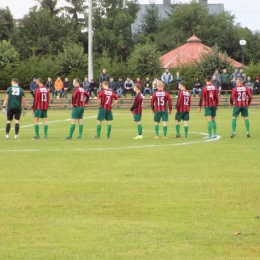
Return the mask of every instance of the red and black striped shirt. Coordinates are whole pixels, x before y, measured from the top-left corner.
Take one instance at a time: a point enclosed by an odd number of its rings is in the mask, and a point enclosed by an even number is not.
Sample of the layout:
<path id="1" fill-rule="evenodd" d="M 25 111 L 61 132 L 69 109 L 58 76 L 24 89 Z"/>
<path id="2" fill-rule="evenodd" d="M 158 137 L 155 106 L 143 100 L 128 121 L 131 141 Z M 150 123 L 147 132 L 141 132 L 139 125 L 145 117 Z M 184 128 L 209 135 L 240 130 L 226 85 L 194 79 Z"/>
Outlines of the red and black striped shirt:
<path id="1" fill-rule="evenodd" d="M 34 103 L 33 110 L 48 110 L 50 97 L 49 92 L 47 88 L 43 86 L 39 86 L 35 93 Z"/>
<path id="2" fill-rule="evenodd" d="M 76 87 L 75 87 L 73 91 L 72 102 L 73 107 L 84 107 L 85 105 L 88 101 L 90 97 L 89 93 L 86 91 L 85 90 L 85 89 L 80 86 Z M 85 100 L 84 98 L 85 96 Z"/>
<path id="3" fill-rule="evenodd" d="M 186 90 L 182 90 L 179 92 L 177 102 L 175 108 L 177 111 L 178 112 L 188 112 L 190 111 L 191 101 L 191 97 L 189 92 L 185 89 Z"/>
<path id="4" fill-rule="evenodd" d="M 141 92 L 139 92 L 135 97 L 134 103 L 133 104 L 130 110 L 131 110 L 133 114 L 136 114 L 141 115 L 142 113 L 143 100 L 143 96 Z"/>
<path id="5" fill-rule="evenodd" d="M 151 107 L 153 111 L 153 112 L 168 111 L 172 111 L 172 104 L 171 99 L 169 94 L 163 90 L 159 90 L 152 95 L 151 103 Z"/>
<path id="6" fill-rule="evenodd" d="M 219 105 L 218 88 L 211 84 L 209 85 L 207 85 L 203 88 L 200 100 L 199 107 L 201 108 L 204 102 L 205 107 L 214 107 Z"/>
<path id="7" fill-rule="evenodd" d="M 118 100 L 119 99 L 118 97 L 112 90 L 108 89 L 104 89 L 99 93 L 98 98 L 99 99 L 101 100 L 100 107 L 101 107 L 109 111 L 111 110 L 111 108 L 113 100 L 114 99 Z"/>
<path id="8" fill-rule="evenodd" d="M 232 91 L 232 93 L 230 99 L 230 103 L 232 106 L 235 99 L 235 103 L 234 106 L 237 107 L 245 107 L 250 106 L 252 100 L 252 96 L 251 92 L 249 88 L 242 85 L 235 87 Z"/>

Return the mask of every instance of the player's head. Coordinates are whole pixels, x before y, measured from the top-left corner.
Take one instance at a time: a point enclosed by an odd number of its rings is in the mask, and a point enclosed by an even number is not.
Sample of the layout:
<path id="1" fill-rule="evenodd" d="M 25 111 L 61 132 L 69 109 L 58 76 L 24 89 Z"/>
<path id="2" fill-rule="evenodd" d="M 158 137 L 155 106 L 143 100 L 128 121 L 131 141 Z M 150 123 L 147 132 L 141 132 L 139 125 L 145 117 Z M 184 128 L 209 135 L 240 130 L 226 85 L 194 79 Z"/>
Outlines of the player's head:
<path id="1" fill-rule="evenodd" d="M 179 89 L 181 90 L 186 88 L 186 82 L 184 81 L 180 81 L 179 84 Z"/>
<path id="2" fill-rule="evenodd" d="M 241 78 L 237 78 L 236 83 L 237 87 L 238 86 L 243 84 L 243 79 Z"/>
<path id="3" fill-rule="evenodd" d="M 80 86 L 81 83 L 79 78 L 75 78 L 73 81 L 73 86 L 77 87 Z"/>
<path id="4" fill-rule="evenodd" d="M 36 79 L 36 83 L 38 86 L 42 86 L 43 84 L 43 80 L 41 78 L 37 78 L 39 79 Z"/>
<path id="5" fill-rule="evenodd" d="M 14 86 L 18 86 L 19 84 L 19 80 L 17 78 L 13 78 L 11 81 L 11 85 Z"/>
<path id="6" fill-rule="evenodd" d="M 157 83 L 157 87 L 159 90 L 163 90 L 164 88 L 164 83 L 160 80 L 159 79 Z"/>
<path id="7" fill-rule="evenodd" d="M 209 75 L 207 76 L 206 77 L 206 81 L 207 83 L 211 83 L 212 79 L 213 78 Z"/>
<path id="8" fill-rule="evenodd" d="M 141 85 L 139 83 L 135 83 L 137 84 L 134 84 L 134 91 L 138 93 L 139 91 L 140 93 Z"/>
<path id="9" fill-rule="evenodd" d="M 109 83 L 106 81 L 105 80 L 102 84 L 102 86 L 104 89 L 108 89 Z"/>

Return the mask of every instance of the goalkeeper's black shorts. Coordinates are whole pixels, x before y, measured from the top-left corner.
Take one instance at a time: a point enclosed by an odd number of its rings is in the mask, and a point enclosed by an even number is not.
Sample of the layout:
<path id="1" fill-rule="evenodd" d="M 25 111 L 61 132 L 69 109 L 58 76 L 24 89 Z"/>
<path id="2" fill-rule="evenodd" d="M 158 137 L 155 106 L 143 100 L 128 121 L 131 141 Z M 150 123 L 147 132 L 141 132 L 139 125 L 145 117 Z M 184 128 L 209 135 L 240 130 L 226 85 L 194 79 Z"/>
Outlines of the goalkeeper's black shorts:
<path id="1" fill-rule="evenodd" d="M 7 112 L 7 119 L 8 121 L 12 121 L 14 117 L 15 120 L 20 120 L 22 110 L 21 112 L 21 109 L 8 109 Z"/>

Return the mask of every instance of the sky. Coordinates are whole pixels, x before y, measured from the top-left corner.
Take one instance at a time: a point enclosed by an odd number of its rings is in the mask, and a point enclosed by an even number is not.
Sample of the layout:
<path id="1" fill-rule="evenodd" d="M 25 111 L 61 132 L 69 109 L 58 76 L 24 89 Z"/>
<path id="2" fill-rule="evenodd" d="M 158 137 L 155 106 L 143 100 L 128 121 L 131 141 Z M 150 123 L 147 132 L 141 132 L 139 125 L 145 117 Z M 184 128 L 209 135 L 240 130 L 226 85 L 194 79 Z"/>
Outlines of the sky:
<path id="1" fill-rule="evenodd" d="M 258 22 L 258 18 L 260 15 L 260 0 L 250 0 L 246 1 L 238 0 L 208 0 L 208 4 L 223 3 L 226 11 L 229 11 L 236 16 L 236 22 L 241 24 L 241 26 L 246 27 L 254 31 L 256 30 L 260 30 L 260 23 Z M 9 6 L 12 13 L 15 18 L 22 18 L 30 10 L 28 9 L 37 3 L 33 0 L 0 0 L 0 6 Z M 140 4 L 145 4 L 149 3 L 149 0 L 139 0 Z M 157 4 L 162 4 L 164 0 L 155 0 Z M 189 0 L 179 0 L 184 3 L 190 2 Z M 59 0 L 59 2 L 64 2 L 64 0 Z"/>

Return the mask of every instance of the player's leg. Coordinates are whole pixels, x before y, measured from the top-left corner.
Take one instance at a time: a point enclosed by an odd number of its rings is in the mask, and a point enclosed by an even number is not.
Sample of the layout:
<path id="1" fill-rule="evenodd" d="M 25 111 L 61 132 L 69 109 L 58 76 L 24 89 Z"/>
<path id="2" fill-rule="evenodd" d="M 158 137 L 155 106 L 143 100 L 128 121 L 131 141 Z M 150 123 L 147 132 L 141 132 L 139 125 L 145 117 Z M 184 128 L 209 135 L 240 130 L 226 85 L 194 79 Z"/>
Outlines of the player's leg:
<path id="1" fill-rule="evenodd" d="M 184 123 L 184 128 L 185 138 L 189 137 L 188 136 L 188 128 L 189 130 L 188 126 L 189 116 L 189 112 L 188 112 L 186 113 L 185 113 L 183 117 Z"/>
<path id="2" fill-rule="evenodd" d="M 162 111 L 161 114 L 161 116 L 163 124 L 163 134 L 165 140 L 167 137 L 167 133 L 168 127 L 167 129 L 168 115 L 168 111 Z"/>
<path id="3" fill-rule="evenodd" d="M 237 116 L 238 117 L 240 113 L 240 108 L 236 107 L 234 107 L 233 112 L 232 125 L 231 123 L 232 127 L 232 132 L 230 136 L 232 138 L 234 138 L 236 134 Z"/>
<path id="4" fill-rule="evenodd" d="M 77 139 L 82 139 L 83 127 L 84 129 L 83 123 L 83 119 L 78 119 L 79 129 L 79 133 Z"/>
<path id="5" fill-rule="evenodd" d="M 107 124 L 107 137 L 109 140 L 111 132 L 112 128 L 112 124 L 111 124 L 113 120 L 113 116 L 112 111 L 107 111 L 106 114 L 105 118 L 107 122 L 108 126 Z"/>
<path id="6" fill-rule="evenodd" d="M 154 126 L 155 132 L 155 139 L 158 139 L 159 137 L 159 124 L 161 120 L 161 113 L 159 112 L 154 112 L 154 116 L 155 128 Z"/>
<path id="7" fill-rule="evenodd" d="M 47 110 L 44 110 L 43 112 L 42 119 L 44 127 L 44 139 L 48 139 L 48 130 L 47 115 Z"/>
<path id="8" fill-rule="evenodd" d="M 20 126 L 19 128 L 19 123 L 21 115 L 21 110 L 15 110 L 14 114 L 15 124 L 15 139 L 18 139 L 19 130 Z"/>
<path id="9" fill-rule="evenodd" d="M 134 114 L 134 121 L 136 122 L 137 128 L 138 136 L 133 139 L 143 139 L 142 132 L 141 116 L 142 115 L 136 114 Z"/>
<path id="10" fill-rule="evenodd" d="M 35 137 L 32 139 L 39 139 L 39 124 L 38 126 L 39 116 L 38 118 L 39 114 L 39 110 L 35 110 L 34 115 L 34 120 L 33 118 L 34 123 Z"/>
<path id="11" fill-rule="evenodd" d="M 213 129 L 212 120 L 212 107 L 206 107 L 205 110 L 205 115 L 207 123 L 208 135 L 207 137 L 204 137 L 204 139 L 211 139 L 212 137 L 212 127 Z"/>
<path id="12" fill-rule="evenodd" d="M 180 123 L 182 118 L 182 114 L 184 113 L 181 112 L 177 112 L 175 116 L 175 122 L 176 134 L 175 138 L 179 138 L 181 137 L 180 132 Z"/>
<path id="13" fill-rule="evenodd" d="M 66 140 L 71 140 L 74 132 L 75 131 L 75 127 L 76 121 L 79 117 L 78 116 L 79 113 L 77 112 L 79 112 L 78 107 L 74 107 L 72 108 L 71 117 L 71 123 L 70 127 L 69 134 L 65 139 Z"/>
<path id="14" fill-rule="evenodd" d="M 248 108 L 243 108 L 241 112 L 244 119 L 246 129 L 247 133 L 247 135 L 248 139 L 251 135 L 250 134 L 250 130 L 249 132 L 250 128 L 250 123 L 248 117 Z"/>

